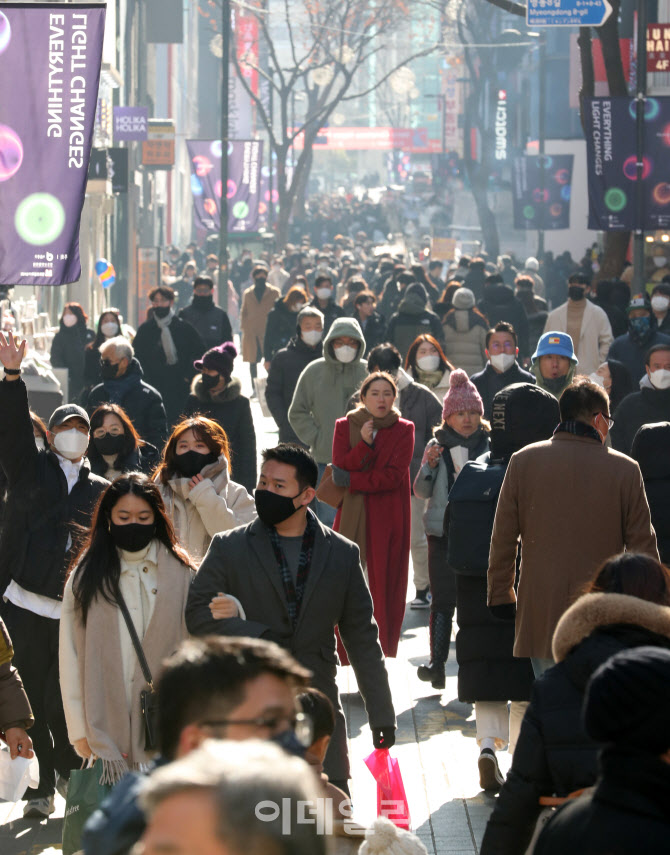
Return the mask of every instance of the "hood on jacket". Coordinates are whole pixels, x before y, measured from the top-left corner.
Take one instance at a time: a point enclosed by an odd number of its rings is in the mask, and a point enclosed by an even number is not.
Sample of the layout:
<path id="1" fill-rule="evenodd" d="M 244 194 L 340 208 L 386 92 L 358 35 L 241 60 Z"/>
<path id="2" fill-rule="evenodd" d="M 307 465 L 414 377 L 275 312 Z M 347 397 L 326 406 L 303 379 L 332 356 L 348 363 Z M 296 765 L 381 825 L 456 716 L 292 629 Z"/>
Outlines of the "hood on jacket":
<path id="1" fill-rule="evenodd" d="M 355 319 L 346 317 L 347 318 L 339 318 L 334 321 L 323 341 L 323 356 L 328 363 L 332 365 L 345 365 L 336 359 L 332 345 L 333 340 L 340 337 L 349 337 L 355 339 L 359 342 L 359 351 L 356 358 L 351 364 L 355 364 L 357 360 L 361 359 L 365 351 L 365 340 L 359 324 Z"/>
<path id="2" fill-rule="evenodd" d="M 202 374 L 197 374 L 194 378 L 191 384 L 191 394 L 195 395 L 199 401 L 210 403 L 229 401 L 234 399 L 240 397 L 242 390 L 242 385 L 240 380 L 233 376 L 224 388 L 221 393 L 214 395 L 208 390 L 204 388 L 202 381 Z"/>
<path id="3" fill-rule="evenodd" d="M 535 384 L 520 382 L 508 386 L 496 393 L 493 399 L 491 414 L 491 450 L 494 458 L 507 460 L 517 451 L 530 444 L 550 439 L 556 427 L 560 422 L 560 413 L 557 398 Z"/>
<path id="4" fill-rule="evenodd" d="M 498 283 L 484 285 L 483 297 L 485 302 L 489 302 L 494 305 L 510 305 L 516 300 L 512 289 L 506 285 Z"/>
<path id="5" fill-rule="evenodd" d="M 553 659 L 557 662 L 563 661 L 572 650 L 597 629 L 607 626 L 627 624 L 640 627 L 670 639 L 670 607 L 660 605 L 632 596 L 613 593 L 590 593 L 582 596 L 565 611 L 558 623 L 553 635 L 552 646 Z"/>
<path id="6" fill-rule="evenodd" d="M 631 456 L 638 462 L 644 480 L 665 479 L 670 477 L 670 421 L 643 424 L 636 433 L 632 443 Z"/>
<path id="7" fill-rule="evenodd" d="M 292 337 L 288 342 L 285 347 L 286 350 L 297 351 L 301 353 L 308 354 L 315 359 L 321 357 L 323 354 L 323 342 L 320 342 L 313 348 L 305 343 L 299 334 Z"/>
<path id="8" fill-rule="evenodd" d="M 407 288 L 403 297 L 399 303 L 397 311 L 398 314 L 419 315 L 423 314 L 427 308 L 427 298 L 424 287 L 419 283 L 414 283 Z M 420 288 L 422 293 L 418 292 Z"/>

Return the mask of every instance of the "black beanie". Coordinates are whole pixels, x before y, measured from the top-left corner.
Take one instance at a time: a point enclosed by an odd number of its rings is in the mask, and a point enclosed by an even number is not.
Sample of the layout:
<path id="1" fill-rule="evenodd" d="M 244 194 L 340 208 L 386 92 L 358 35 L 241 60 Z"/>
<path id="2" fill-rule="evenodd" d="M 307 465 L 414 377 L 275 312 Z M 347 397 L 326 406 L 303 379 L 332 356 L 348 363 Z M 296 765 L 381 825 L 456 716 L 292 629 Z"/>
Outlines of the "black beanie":
<path id="1" fill-rule="evenodd" d="M 513 453 L 530 444 L 550 438 L 560 421 L 559 404 L 555 397 L 534 384 L 528 383 L 514 383 L 498 392 L 494 397 L 492 407 L 490 440 L 493 459 L 509 459 Z"/>
<path id="2" fill-rule="evenodd" d="M 670 651 L 661 647 L 643 646 L 622 651 L 613 656 L 600 666 L 593 675 L 587 687 L 584 706 L 584 723 L 588 735 L 597 742 L 619 744 L 660 755 L 670 748 Z"/>

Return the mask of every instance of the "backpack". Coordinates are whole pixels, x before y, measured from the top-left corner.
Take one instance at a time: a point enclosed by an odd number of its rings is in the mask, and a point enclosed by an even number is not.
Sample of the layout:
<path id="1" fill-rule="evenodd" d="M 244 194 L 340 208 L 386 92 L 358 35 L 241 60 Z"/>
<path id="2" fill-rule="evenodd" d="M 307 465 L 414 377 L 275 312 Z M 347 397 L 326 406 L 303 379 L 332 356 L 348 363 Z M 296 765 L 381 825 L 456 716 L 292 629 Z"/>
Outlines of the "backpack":
<path id="1" fill-rule="evenodd" d="M 487 576 L 490 544 L 498 498 L 508 465 L 501 463 L 490 464 L 486 458 L 470 461 L 464 466 L 451 489 L 445 515 L 444 530 L 447 537 L 447 562 L 455 573 L 471 576 Z"/>

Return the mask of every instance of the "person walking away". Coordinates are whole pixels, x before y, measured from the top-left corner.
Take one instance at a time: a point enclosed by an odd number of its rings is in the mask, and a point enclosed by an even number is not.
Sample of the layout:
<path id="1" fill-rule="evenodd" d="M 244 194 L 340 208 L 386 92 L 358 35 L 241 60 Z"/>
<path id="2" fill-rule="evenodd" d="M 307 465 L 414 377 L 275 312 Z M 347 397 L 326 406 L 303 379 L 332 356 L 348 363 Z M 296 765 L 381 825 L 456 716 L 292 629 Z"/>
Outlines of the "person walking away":
<path id="1" fill-rule="evenodd" d="M 656 532 L 659 554 L 662 562 L 666 565 L 670 564 L 670 443 L 670 421 L 662 421 L 657 423 L 642 425 L 635 435 L 632 445 L 630 456 L 638 462 L 644 482 L 646 496 L 649 504 L 652 523 Z"/>
<path id="2" fill-rule="evenodd" d="M 200 275 L 193 280 L 193 293 L 190 303 L 179 311 L 178 317 L 187 322 L 197 331 L 206 349 L 217 346 L 226 341 L 231 341 L 233 337 L 231 325 L 227 312 L 222 309 L 214 303 L 214 281 L 209 275 Z"/>
<path id="3" fill-rule="evenodd" d="M 230 454 L 238 481 L 249 491 L 253 490 L 256 482 L 256 437 L 249 399 L 242 395 L 241 380 L 232 376 L 237 350 L 233 342 L 227 342 L 208 351 L 194 363 L 195 369 L 200 372 L 193 380 L 191 392 L 184 409 L 185 418 L 202 415 L 218 423 L 227 436 Z"/>
<path id="4" fill-rule="evenodd" d="M 458 699 L 463 703 L 475 704 L 476 738 L 480 751 L 478 762 L 480 785 L 485 791 L 498 791 L 504 782 L 495 753 L 507 746 L 510 754 L 514 753 L 523 716 L 529 700 L 533 676 L 530 660 L 513 656 L 514 626 L 508 621 L 499 621 L 487 609 L 487 567 L 495 510 L 506 469 L 512 454 L 527 445 L 550 438 L 560 419 L 558 403 L 552 395 L 528 383 L 515 383 L 498 392 L 493 401 L 490 438 L 491 452 L 465 464 L 449 495 L 444 525 L 448 545 L 447 562 L 455 573 L 458 632 L 456 636 L 456 652 L 458 664 Z"/>
<path id="5" fill-rule="evenodd" d="M 289 410 L 289 421 L 300 440 L 308 446 L 318 465 L 320 481 L 327 464 L 332 461 L 333 438 L 335 422 L 346 414 L 349 398 L 357 390 L 367 374 L 366 365 L 362 358 L 365 351 L 365 340 L 355 319 L 339 318 L 332 325 L 323 342 L 323 357 L 312 361 L 303 371 L 298 380 Z M 321 521 L 332 526 L 335 518 L 335 509 L 319 501 L 316 511 Z"/>
<path id="6" fill-rule="evenodd" d="M 444 529 L 444 517 L 450 490 L 468 459 L 475 459 L 489 450 L 489 423 L 482 421 L 483 403 L 475 387 L 462 369 L 455 369 L 450 376 L 450 388 L 444 399 L 441 426 L 435 430 L 435 436 L 426 446 L 421 467 L 415 479 L 413 487 L 415 495 L 428 501 L 424 521 L 428 542 L 428 554 L 430 585 L 432 597 L 429 627 L 430 635 L 430 664 L 419 666 L 417 672 L 419 679 L 439 690 L 445 688 L 445 669 L 450 647 L 453 619 L 456 606 L 456 585 L 454 573 L 447 561 L 447 540 Z"/>
<path id="7" fill-rule="evenodd" d="M 573 381 L 576 371 L 578 360 L 574 352 L 572 340 L 568 334 L 557 331 L 550 331 L 541 337 L 531 362 L 531 370 L 538 386 L 553 395 L 558 401 L 562 393 Z"/>
<path id="8" fill-rule="evenodd" d="M 167 437 L 167 420 L 161 393 L 144 381 L 142 368 L 136 358 L 133 346 L 122 335 L 106 340 L 101 347 L 101 368 L 102 382 L 91 390 L 87 397 L 86 408 L 90 415 L 102 404 L 110 403 L 118 405 L 123 409 L 132 423 L 137 434 L 150 445 L 160 450 Z"/>
<path id="9" fill-rule="evenodd" d="M 307 292 L 298 286 L 292 286 L 285 296 L 278 299 L 268 315 L 264 341 L 264 367 L 268 372 L 273 355 L 286 346 L 294 333 L 297 314 L 308 304 Z"/>
<path id="10" fill-rule="evenodd" d="M 27 344 L 0 332 L 0 363 L 4 366 L 5 378 L 0 384 L 0 465 L 7 479 L 7 496 L 0 539 L 0 595 L 3 600 L 2 615 L 15 647 L 15 664 L 20 673 L 35 716 L 32 738 L 40 763 L 40 781 L 24 808 L 24 816 L 41 819 L 53 814 L 57 772 L 62 793 L 71 770 L 79 765 L 69 743 L 58 682 L 58 632 L 65 575 L 79 532 L 88 527 L 94 505 L 108 482 L 92 473 L 84 455 L 90 442 L 88 414 L 80 407 L 71 403 L 57 408 L 49 419 L 46 449 L 38 449 L 30 416 L 26 386 L 19 376 Z"/>
<path id="11" fill-rule="evenodd" d="M 253 500 L 242 485 L 232 480 L 232 470 L 228 438 L 218 423 L 202 416 L 185 419 L 177 425 L 166 445 L 162 459 L 153 476 L 160 492 L 179 541 L 184 545 L 196 566 L 201 562 L 215 534 L 253 521 L 256 517 Z"/>
<path id="12" fill-rule="evenodd" d="M 439 341 L 443 341 L 444 337 L 441 324 L 436 314 L 427 308 L 427 294 L 423 285 L 415 282 L 406 288 L 402 298 L 398 304 L 397 310 L 390 319 L 386 331 L 386 339 L 397 347 L 403 357 L 406 356 L 412 344 L 419 335 L 430 334 Z"/>
<path id="13" fill-rule="evenodd" d="M 242 356 L 244 362 L 249 363 L 252 385 L 257 376 L 257 364 L 263 360 L 263 345 L 266 329 L 267 318 L 276 301 L 280 298 L 280 291 L 272 286 L 267 286 L 267 269 L 260 264 L 253 267 L 252 276 L 253 284 L 243 292 L 240 320 L 242 335 Z M 254 389 L 252 397 L 256 394 Z"/>
<path id="14" fill-rule="evenodd" d="M 592 302 L 605 311 L 611 326 L 613 336 L 618 337 L 625 334 L 628 330 L 625 308 L 630 299 L 630 289 L 623 281 L 618 279 L 608 280 L 601 279 L 596 283 L 595 290 L 596 295 Z M 617 291 L 626 289 L 628 296 L 626 300 L 623 309 L 615 303 L 613 298 Z"/>
<path id="15" fill-rule="evenodd" d="M 514 283 L 515 295 L 525 309 L 528 322 L 528 341 L 529 353 L 534 351 L 543 332 L 548 314 L 546 301 L 533 294 L 534 281 L 528 276 L 518 276 Z"/>
<path id="16" fill-rule="evenodd" d="M 90 431 L 91 439 L 87 452 L 92 472 L 111 482 L 121 475 L 130 472 L 137 471 L 149 475 L 159 461 L 160 453 L 157 448 L 141 439 L 123 408 L 117 404 L 105 403 L 96 408 L 91 415 L 91 424 Z"/>
<path id="17" fill-rule="evenodd" d="M 630 455 L 633 442 L 639 428 L 646 424 L 666 421 L 670 420 L 670 345 L 656 345 L 651 348 L 646 356 L 646 373 L 639 385 L 639 391 L 633 392 L 621 401 L 614 413 L 614 424 L 612 428 L 612 443 L 614 448 L 626 454 Z"/>
<path id="18" fill-rule="evenodd" d="M 564 391 L 559 401 L 561 422 L 550 440 L 524 448 L 511 457 L 496 510 L 488 570 L 488 605 L 498 618 L 515 620 L 515 656 L 530 656 L 536 677 L 553 664 L 551 638 L 560 617 L 578 591 L 589 581 L 595 565 L 625 549 L 659 558 L 640 470 L 636 462 L 604 445 L 610 428 L 609 404 L 605 390 L 582 377 Z M 521 541 L 520 579 L 517 594 L 514 590 L 519 537 Z M 593 525 L 592 508 L 598 508 L 598 526 Z"/>
<path id="19" fill-rule="evenodd" d="M 333 483 L 347 488 L 332 528 L 359 545 L 361 553 L 361 563 L 366 571 L 382 648 L 386 657 L 396 657 L 405 608 L 410 546 L 410 492 L 409 469 L 414 447 L 414 424 L 402 418 L 394 406 L 397 395 L 395 380 L 386 372 L 374 372 L 365 379 L 360 390 L 360 405 L 346 416 L 336 421 L 333 442 Z"/>
<path id="20" fill-rule="evenodd" d="M 175 315 L 174 303 L 175 293 L 170 287 L 162 286 L 150 291 L 149 298 L 152 305 L 149 319 L 140 325 L 133 343 L 135 353 L 147 382 L 159 392 L 163 400 L 169 429 L 173 426 L 182 412 L 187 398 L 190 382 L 194 374 L 193 362 L 205 349 L 199 334 L 190 324 Z"/>
<path id="21" fill-rule="evenodd" d="M 72 402 L 78 401 L 84 386 L 84 377 L 86 357 L 86 348 L 95 338 L 94 332 L 86 327 L 88 317 L 79 303 L 73 302 L 66 303 L 61 316 L 59 329 L 54 336 L 51 346 L 51 365 L 55 368 L 66 368 L 68 372 L 68 399 Z"/>
<path id="22" fill-rule="evenodd" d="M 271 361 L 266 388 L 266 401 L 279 430 L 279 442 L 291 442 L 304 445 L 291 426 L 289 420 L 289 409 L 298 380 L 303 370 L 312 362 L 322 356 L 323 316 L 321 312 L 311 306 L 307 306 L 298 313 L 295 333 L 286 346 L 277 352 Z"/>
<path id="23" fill-rule="evenodd" d="M 518 340 L 513 326 L 505 322 L 498 322 L 494 328 L 488 331 L 486 338 L 486 348 L 487 364 L 483 371 L 472 375 L 471 380 L 481 395 L 484 407 L 484 418 L 490 422 L 494 397 L 497 393 L 511 384 L 522 383 L 535 383 L 535 377 L 520 367 L 517 360 L 519 355 Z"/>
<path id="24" fill-rule="evenodd" d="M 486 337 L 489 327 L 488 319 L 475 307 L 475 295 L 468 288 L 460 287 L 455 291 L 452 301 L 452 307 L 445 316 L 443 326 L 445 346 L 444 351 L 449 362 L 470 375 L 480 372 L 486 364 Z"/>
<path id="25" fill-rule="evenodd" d="M 63 597 L 59 652 L 61 688 L 69 737 L 76 752 L 82 758 L 96 757 L 102 761 L 101 784 L 115 785 L 129 770 L 139 771 L 152 757 L 152 748 L 146 745 L 141 693 L 149 689 L 126 621 L 131 620 L 152 677 L 158 674 L 164 661 L 187 635 L 184 614 L 189 588 L 194 574 L 187 554 L 178 544 L 158 489 L 144 474 L 132 473 L 119 477 L 101 496 L 86 543 L 72 565 Z"/>

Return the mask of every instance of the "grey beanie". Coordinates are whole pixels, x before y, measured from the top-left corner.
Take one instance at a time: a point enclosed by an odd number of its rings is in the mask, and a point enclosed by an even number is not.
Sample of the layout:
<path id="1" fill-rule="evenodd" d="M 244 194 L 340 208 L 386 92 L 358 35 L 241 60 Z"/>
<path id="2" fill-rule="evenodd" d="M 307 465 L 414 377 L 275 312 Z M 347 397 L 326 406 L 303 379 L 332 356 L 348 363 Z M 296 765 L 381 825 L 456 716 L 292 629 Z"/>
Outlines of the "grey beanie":
<path id="1" fill-rule="evenodd" d="M 469 310 L 475 306 L 475 298 L 474 294 L 470 289 L 463 287 L 459 287 L 455 292 L 451 302 L 454 309 Z"/>

